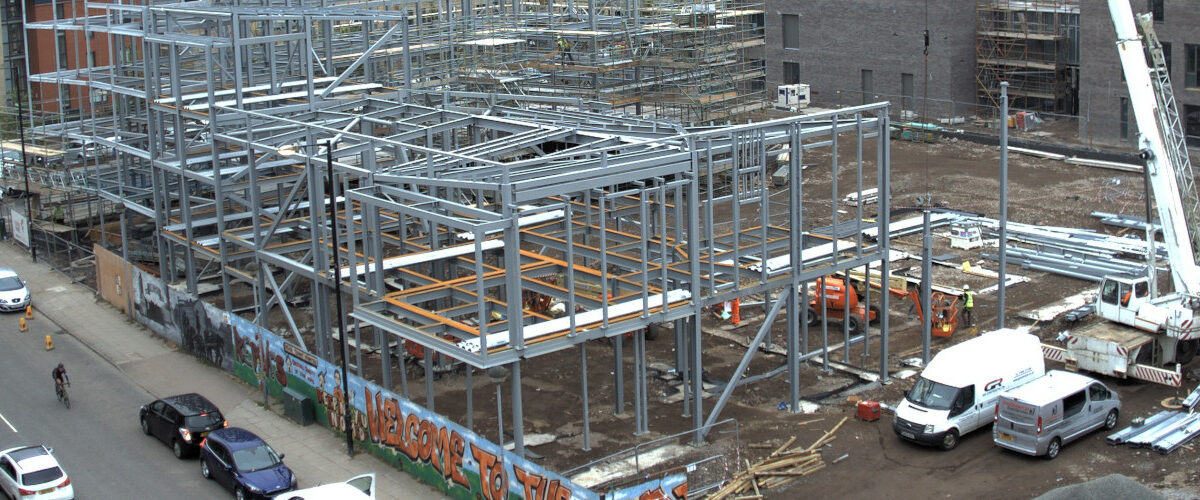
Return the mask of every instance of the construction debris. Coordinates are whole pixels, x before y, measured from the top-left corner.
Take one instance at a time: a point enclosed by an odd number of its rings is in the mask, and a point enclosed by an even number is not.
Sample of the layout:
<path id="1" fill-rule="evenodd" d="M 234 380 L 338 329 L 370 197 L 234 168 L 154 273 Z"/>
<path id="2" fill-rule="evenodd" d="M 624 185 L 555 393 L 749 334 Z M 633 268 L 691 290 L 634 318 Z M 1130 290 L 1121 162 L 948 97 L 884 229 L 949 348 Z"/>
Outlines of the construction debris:
<path id="1" fill-rule="evenodd" d="M 780 487 L 802 477 L 823 469 L 826 465 L 821 455 L 821 448 L 835 439 L 834 435 L 850 418 L 845 416 L 839 423 L 806 448 L 787 449 L 796 441 L 795 435 L 761 461 L 751 465 L 747 459 L 747 469 L 737 475 L 709 497 L 713 500 L 729 498 L 762 498 L 764 490 Z M 834 461 L 835 463 L 849 456 L 846 454 Z"/>

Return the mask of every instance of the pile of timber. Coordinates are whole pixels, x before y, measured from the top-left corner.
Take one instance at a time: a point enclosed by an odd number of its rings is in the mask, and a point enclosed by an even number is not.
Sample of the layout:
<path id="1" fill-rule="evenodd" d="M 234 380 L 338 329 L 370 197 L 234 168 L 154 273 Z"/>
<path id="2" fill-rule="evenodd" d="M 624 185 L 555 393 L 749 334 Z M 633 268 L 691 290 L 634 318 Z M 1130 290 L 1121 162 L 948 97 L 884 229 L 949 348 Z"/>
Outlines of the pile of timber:
<path id="1" fill-rule="evenodd" d="M 763 499 L 763 491 L 780 487 L 824 468 L 826 464 L 821 455 L 821 448 L 836 438 L 834 435 L 849 418 L 845 417 L 838 424 L 828 431 L 819 439 L 806 448 L 789 448 L 796 440 L 795 435 L 765 458 L 751 466 L 747 460 L 748 469 L 738 474 L 721 488 L 707 498 L 713 500 L 731 498 L 735 500 Z"/>

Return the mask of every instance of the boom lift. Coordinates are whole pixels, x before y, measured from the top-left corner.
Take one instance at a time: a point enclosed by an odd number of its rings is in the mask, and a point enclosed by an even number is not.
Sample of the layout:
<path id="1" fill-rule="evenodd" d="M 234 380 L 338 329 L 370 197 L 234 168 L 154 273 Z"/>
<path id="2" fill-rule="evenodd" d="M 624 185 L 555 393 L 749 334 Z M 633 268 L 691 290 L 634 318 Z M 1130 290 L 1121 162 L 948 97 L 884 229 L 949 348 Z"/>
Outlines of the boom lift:
<path id="1" fill-rule="evenodd" d="M 1065 349 L 1044 345 L 1046 357 L 1064 362 L 1069 370 L 1082 369 L 1122 378 L 1132 377 L 1178 387 L 1181 383 L 1180 366 L 1191 361 L 1200 348 L 1200 328 L 1195 323 L 1200 303 L 1200 268 L 1195 260 L 1199 243 L 1200 201 L 1164 57 L 1149 14 L 1134 17 L 1128 0 L 1109 0 L 1108 4 L 1117 34 L 1117 46 L 1138 128 L 1139 156 L 1145 161 L 1146 177 L 1154 196 L 1170 266 L 1174 291 L 1158 297 L 1153 276 L 1109 276 L 1102 281 L 1096 303 L 1096 313 L 1108 321 L 1133 327 L 1137 330 L 1101 323 L 1065 337 Z M 1161 368 L 1174 363 L 1174 370 Z"/>

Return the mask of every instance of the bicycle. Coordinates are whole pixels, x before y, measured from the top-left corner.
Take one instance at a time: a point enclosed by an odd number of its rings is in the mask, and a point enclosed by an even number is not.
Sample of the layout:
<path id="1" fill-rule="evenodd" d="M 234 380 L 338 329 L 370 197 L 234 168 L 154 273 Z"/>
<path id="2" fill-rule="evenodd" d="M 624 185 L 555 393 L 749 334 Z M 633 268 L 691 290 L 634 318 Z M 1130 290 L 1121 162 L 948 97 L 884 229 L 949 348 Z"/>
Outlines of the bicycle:
<path id="1" fill-rule="evenodd" d="M 61 382 L 56 382 L 56 395 L 59 401 L 61 401 L 69 410 L 70 404 L 69 396 L 65 387 L 70 385 L 68 381 L 65 385 Z"/>

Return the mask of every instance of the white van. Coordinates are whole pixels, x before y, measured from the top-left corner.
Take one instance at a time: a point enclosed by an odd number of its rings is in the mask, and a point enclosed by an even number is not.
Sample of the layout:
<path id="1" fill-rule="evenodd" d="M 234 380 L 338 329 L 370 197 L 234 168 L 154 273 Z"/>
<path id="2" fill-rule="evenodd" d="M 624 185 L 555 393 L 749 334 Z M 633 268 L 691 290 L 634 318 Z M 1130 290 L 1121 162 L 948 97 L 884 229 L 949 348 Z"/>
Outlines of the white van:
<path id="1" fill-rule="evenodd" d="M 957 446 L 960 436 L 992 423 L 998 395 L 1003 391 L 1032 381 L 1046 373 L 1040 341 L 1036 336 L 1011 329 L 1000 329 L 944 349 L 933 358 L 895 410 L 893 429 L 900 438 L 922 444 L 939 446 L 946 451 Z"/>
<path id="2" fill-rule="evenodd" d="M 1059 454 L 1062 446 L 1099 428 L 1111 429 L 1117 426 L 1121 405 L 1118 395 L 1099 381 L 1077 373 L 1055 370 L 1021 387 L 1001 393 L 995 412 L 995 424 L 993 428 L 993 440 L 996 445 L 1025 454 L 1053 459 Z"/>

